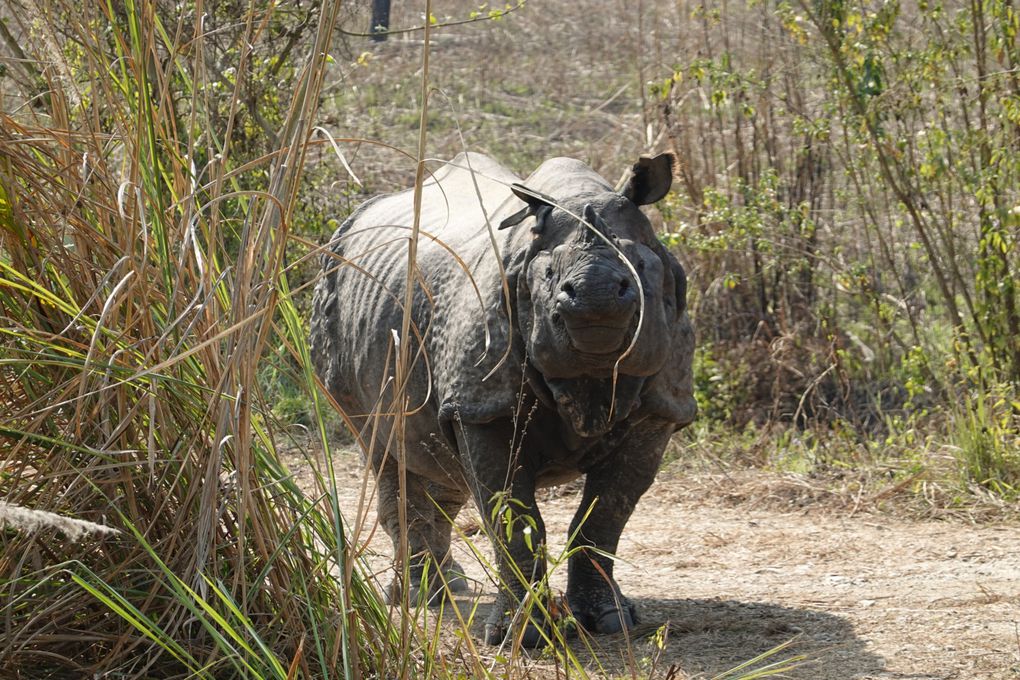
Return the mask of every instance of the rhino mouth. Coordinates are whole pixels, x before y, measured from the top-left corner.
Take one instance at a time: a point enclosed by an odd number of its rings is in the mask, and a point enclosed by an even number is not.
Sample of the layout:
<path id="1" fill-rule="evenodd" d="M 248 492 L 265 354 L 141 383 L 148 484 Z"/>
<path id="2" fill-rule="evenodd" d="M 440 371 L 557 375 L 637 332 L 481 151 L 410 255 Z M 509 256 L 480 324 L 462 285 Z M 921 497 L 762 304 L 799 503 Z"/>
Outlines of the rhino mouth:
<path id="1" fill-rule="evenodd" d="M 565 324 L 566 329 L 572 348 L 579 353 L 602 357 L 618 354 L 625 347 L 628 340 L 630 325 L 582 324 Z"/>

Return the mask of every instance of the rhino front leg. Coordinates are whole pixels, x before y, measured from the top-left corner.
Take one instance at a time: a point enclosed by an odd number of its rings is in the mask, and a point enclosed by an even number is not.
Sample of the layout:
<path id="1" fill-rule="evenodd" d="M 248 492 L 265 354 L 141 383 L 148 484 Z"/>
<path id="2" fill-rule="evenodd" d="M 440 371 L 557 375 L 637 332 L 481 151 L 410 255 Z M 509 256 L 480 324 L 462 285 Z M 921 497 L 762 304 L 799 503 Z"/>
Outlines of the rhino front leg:
<path id="1" fill-rule="evenodd" d="M 477 505 L 492 538 L 499 579 L 499 587 L 492 610 L 485 623 L 484 643 L 499 644 L 511 631 L 511 627 L 530 587 L 543 580 L 546 570 L 544 552 L 545 528 L 535 500 L 535 479 L 526 466 L 519 464 L 517 453 L 519 442 L 514 436 L 514 429 L 510 424 L 493 423 L 480 425 L 456 425 L 458 444 Z M 541 645 L 545 639 L 534 622 L 526 622 L 522 638 L 522 646 L 533 647 Z"/>
<path id="2" fill-rule="evenodd" d="M 616 633 L 632 627 L 637 621 L 635 608 L 622 594 L 613 576 L 614 560 L 598 552 L 613 554 L 617 551 L 620 536 L 638 501 L 652 483 L 674 426 L 670 423 L 644 421 L 628 435 L 614 452 L 587 474 L 582 502 L 571 524 L 570 535 L 575 537 L 570 548 L 580 548 L 569 558 L 567 600 L 574 617 L 587 630 L 598 633 Z M 599 552 L 587 548 L 597 548 Z"/>

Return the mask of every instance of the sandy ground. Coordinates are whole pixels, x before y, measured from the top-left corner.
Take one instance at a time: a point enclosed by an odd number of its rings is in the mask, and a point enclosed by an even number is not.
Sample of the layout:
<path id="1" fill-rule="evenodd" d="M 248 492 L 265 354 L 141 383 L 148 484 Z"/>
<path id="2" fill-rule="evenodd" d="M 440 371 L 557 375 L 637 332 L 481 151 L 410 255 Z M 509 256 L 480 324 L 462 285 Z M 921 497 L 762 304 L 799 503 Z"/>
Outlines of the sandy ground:
<path id="1" fill-rule="evenodd" d="M 602 668 L 590 663 L 590 674 L 631 676 L 631 653 L 645 675 L 657 650 L 648 634 L 668 622 L 668 642 L 658 655 L 655 677 L 710 678 L 794 637 L 795 644 L 776 658 L 804 653 L 809 661 L 783 677 L 822 679 L 898 679 L 927 680 L 1020 678 L 1020 527 L 1010 523 L 974 525 L 960 521 L 917 521 L 880 514 L 852 513 L 817 503 L 778 509 L 745 492 L 720 504 L 717 481 L 711 497 L 698 498 L 699 481 L 666 469 L 639 505 L 622 538 L 615 575 L 623 590 L 637 605 L 642 624 L 629 652 L 625 641 L 602 636 L 594 638 Z M 552 555 L 563 549 L 568 523 L 578 503 L 576 484 L 542 492 L 541 510 L 547 526 Z M 493 592 L 482 566 L 461 540 L 455 539 L 455 554 L 474 582 L 473 595 L 459 599 L 463 612 L 479 597 L 474 633 L 477 638 Z M 334 455 L 347 518 L 355 518 L 363 483 L 359 455 L 351 451 Z M 382 582 L 389 582 L 390 541 L 378 530 L 370 541 L 371 563 Z M 528 675 L 555 677 L 553 665 L 537 657 Z M 554 589 L 565 587 L 565 565 L 551 576 Z M 457 524 L 468 528 L 478 520 L 475 513 L 464 511 Z M 300 479 L 305 462 L 290 461 Z M 472 539 L 479 547 L 485 542 L 478 533 Z M 371 529 L 374 513 L 369 509 L 367 529 Z"/>

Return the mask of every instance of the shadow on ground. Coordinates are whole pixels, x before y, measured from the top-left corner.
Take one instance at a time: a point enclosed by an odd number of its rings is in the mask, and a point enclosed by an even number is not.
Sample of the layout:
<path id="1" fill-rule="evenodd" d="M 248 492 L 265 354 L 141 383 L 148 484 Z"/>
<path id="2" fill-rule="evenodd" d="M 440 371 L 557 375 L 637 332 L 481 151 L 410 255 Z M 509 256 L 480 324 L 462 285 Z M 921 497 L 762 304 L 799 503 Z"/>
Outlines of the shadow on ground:
<path id="1" fill-rule="evenodd" d="M 821 611 L 785 607 L 764 603 L 714 599 L 710 600 L 638 599 L 636 603 L 641 621 L 628 642 L 623 636 L 600 636 L 588 637 L 593 653 L 576 637 L 570 642 L 571 648 L 594 678 L 602 675 L 628 677 L 646 677 L 656 657 L 654 678 L 714 678 L 794 638 L 793 645 L 748 670 L 800 655 L 807 657 L 803 664 L 780 677 L 819 680 L 844 680 L 883 677 L 884 659 L 865 650 L 865 641 L 856 636 L 850 623 L 845 618 Z M 472 636 L 481 638 L 483 622 L 492 604 L 478 604 Z M 656 632 L 668 624 L 665 644 L 661 651 L 655 642 Z"/>

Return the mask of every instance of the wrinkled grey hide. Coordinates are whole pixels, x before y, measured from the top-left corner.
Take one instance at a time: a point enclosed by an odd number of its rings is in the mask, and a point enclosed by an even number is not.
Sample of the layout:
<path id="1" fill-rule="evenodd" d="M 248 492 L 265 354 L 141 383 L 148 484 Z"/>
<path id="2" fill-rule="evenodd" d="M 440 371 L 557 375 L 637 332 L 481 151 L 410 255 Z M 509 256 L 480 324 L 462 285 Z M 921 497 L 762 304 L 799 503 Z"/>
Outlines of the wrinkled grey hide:
<path id="1" fill-rule="evenodd" d="M 534 490 L 586 475 L 583 498 L 570 534 L 597 499 L 575 542 L 611 554 L 636 503 L 652 482 L 671 433 L 692 421 L 696 411 L 691 384 L 692 328 L 685 311 L 686 282 L 682 268 L 662 247 L 638 206 L 657 202 L 669 190 L 672 156 L 639 160 L 620 193 L 583 163 L 562 157 L 547 161 L 524 182 L 487 156 L 461 154 L 434 174 L 424 187 L 418 260 L 420 276 L 413 307 L 415 365 L 408 385 L 409 407 L 405 433 L 408 534 L 412 597 L 436 595 L 439 578 L 423 584 L 426 563 L 440 566 L 452 589 L 464 587 L 449 553 L 451 521 L 470 496 L 488 522 L 495 504 L 503 503 L 512 512 L 512 537 L 496 555 L 502 587 L 486 626 L 486 642 L 500 642 L 524 590 L 511 564 L 537 582 L 546 566 L 526 544 L 523 528 L 530 522 L 532 548 L 544 542 L 544 530 Z M 378 480 L 379 518 L 396 545 L 399 540 L 397 446 L 389 417 L 367 418 L 372 411 L 392 412 L 396 332 L 400 330 L 414 192 L 407 190 L 368 201 L 336 231 L 315 293 L 311 332 L 312 355 L 323 384 L 353 420 Z M 616 632 L 635 623 L 636 613 L 612 579 L 612 560 L 582 549 L 569 561 L 567 601 L 578 622 L 594 632 Z M 542 632 L 532 625 L 524 632 L 526 644 L 540 644 Z M 505 541 L 507 528 L 502 524 L 492 532 Z"/>

